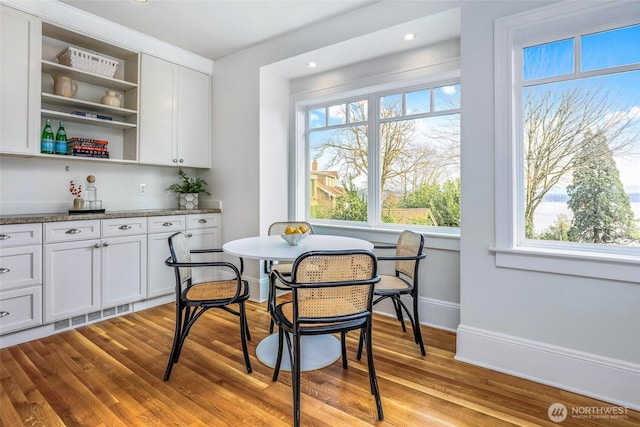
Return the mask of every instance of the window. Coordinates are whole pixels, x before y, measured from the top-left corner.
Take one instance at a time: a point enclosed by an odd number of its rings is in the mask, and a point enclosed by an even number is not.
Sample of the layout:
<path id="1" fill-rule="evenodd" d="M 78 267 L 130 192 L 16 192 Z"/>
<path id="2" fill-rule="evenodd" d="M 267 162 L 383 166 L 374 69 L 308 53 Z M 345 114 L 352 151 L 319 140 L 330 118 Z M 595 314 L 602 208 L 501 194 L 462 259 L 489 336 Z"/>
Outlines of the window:
<path id="1" fill-rule="evenodd" d="M 640 261 L 640 83 L 640 23 L 626 5 L 581 4 L 571 3 L 544 8 L 534 12 L 500 20 L 496 24 L 496 100 L 509 99 L 508 103 L 496 103 L 496 241 L 497 265 L 501 266 L 593 276 L 640 282 L 637 268 Z M 584 268 L 588 259 L 603 260 L 603 268 Z"/>
<path id="2" fill-rule="evenodd" d="M 456 81 L 434 83 L 422 86 L 367 93 L 358 97 L 330 101 L 306 106 L 305 149 L 308 155 L 307 217 L 312 220 L 378 226 L 382 224 L 458 228 L 460 224 L 460 137 L 460 84 Z"/>

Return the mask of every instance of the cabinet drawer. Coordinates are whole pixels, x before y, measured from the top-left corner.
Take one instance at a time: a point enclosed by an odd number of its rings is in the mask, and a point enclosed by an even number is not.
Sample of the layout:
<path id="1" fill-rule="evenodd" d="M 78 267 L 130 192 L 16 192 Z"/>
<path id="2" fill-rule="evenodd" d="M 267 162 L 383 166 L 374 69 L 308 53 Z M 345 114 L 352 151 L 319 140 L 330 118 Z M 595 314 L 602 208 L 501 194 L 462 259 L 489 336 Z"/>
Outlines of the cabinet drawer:
<path id="1" fill-rule="evenodd" d="M 183 231 L 186 229 L 186 215 L 175 215 L 173 216 L 168 216 L 148 217 L 148 233 L 172 232 Z"/>
<path id="2" fill-rule="evenodd" d="M 42 282 L 42 247 L 39 245 L 35 246 L 30 246 L 11 248 L 0 248 L 0 291 L 18 288 L 33 285 L 40 285 Z"/>
<path id="3" fill-rule="evenodd" d="M 34 286 L 26 288 L 0 292 L 0 335 L 18 330 L 40 325 L 42 324 L 42 286 Z"/>
<path id="4" fill-rule="evenodd" d="M 192 215 L 187 215 L 187 230 L 192 230 L 197 229 L 218 227 L 219 218 L 219 214 L 196 214 Z"/>
<path id="5" fill-rule="evenodd" d="M 49 223 L 44 224 L 44 239 L 45 243 L 62 242 L 87 239 L 100 238 L 100 220 L 92 220 L 88 221 L 72 221 Z"/>
<path id="6" fill-rule="evenodd" d="M 42 243 L 42 224 L 38 223 L 30 223 L 28 224 L 22 224 L 0 225 L 0 247 L 18 246 L 39 244 Z"/>
<path id="7" fill-rule="evenodd" d="M 123 218 L 102 220 L 102 237 L 112 237 L 145 234 L 147 233 L 147 218 L 144 217 L 140 218 Z"/>

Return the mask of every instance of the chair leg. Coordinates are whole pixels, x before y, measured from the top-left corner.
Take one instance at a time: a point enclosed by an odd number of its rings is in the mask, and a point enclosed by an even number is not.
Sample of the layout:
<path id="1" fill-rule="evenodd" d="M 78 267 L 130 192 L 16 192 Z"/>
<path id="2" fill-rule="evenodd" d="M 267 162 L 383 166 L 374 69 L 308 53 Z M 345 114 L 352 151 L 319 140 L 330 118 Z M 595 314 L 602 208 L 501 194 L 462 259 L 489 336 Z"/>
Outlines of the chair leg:
<path id="1" fill-rule="evenodd" d="M 419 344 L 422 356 L 426 356 L 426 353 L 421 333 L 418 310 L 418 301 L 417 296 L 413 296 L 413 307 L 414 313 L 412 325 L 413 326 L 415 339 L 417 344 Z"/>
<path id="2" fill-rule="evenodd" d="M 348 364 L 347 360 L 346 343 L 346 332 L 342 330 L 341 335 L 341 345 L 342 355 L 343 369 L 347 369 L 348 368 L 347 364 Z"/>
<path id="3" fill-rule="evenodd" d="M 248 373 L 251 373 L 252 371 L 247 344 L 248 326 L 244 301 L 239 303 L 240 330 L 243 351 L 246 368 Z"/>
<path id="4" fill-rule="evenodd" d="M 182 308 L 177 302 L 176 307 L 176 315 L 174 337 L 172 348 L 170 354 L 168 363 L 166 368 L 164 377 L 164 381 L 168 381 L 172 370 L 173 365 L 177 362 L 179 351 L 179 343 L 181 339 L 182 323 Z"/>
<path id="5" fill-rule="evenodd" d="M 272 381 L 277 381 L 281 365 L 282 356 L 284 343 L 283 342 L 283 335 L 284 333 L 282 328 L 280 327 L 278 330 L 278 349 L 276 361 L 274 368 L 274 372 L 272 377 Z"/>
<path id="6" fill-rule="evenodd" d="M 400 323 L 404 333 L 405 331 L 406 333 L 406 328 L 402 312 L 402 304 L 399 298 L 399 296 L 394 296 L 391 298 L 395 309 L 397 318 Z"/>
<path id="7" fill-rule="evenodd" d="M 371 332 L 372 332 L 371 319 L 369 319 L 366 326 L 366 331 L 363 330 L 366 343 L 367 351 L 368 366 L 370 382 L 371 392 L 375 397 L 378 419 L 382 421 L 384 418 L 383 411 L 377 378 L 375 370 L 374 360 L 373 360 Z"/>
<path id="8" fill-rule="evenodd" d="M 293 393 L 293 405 L 294 427 L 300 427 L 300 402 L 301 398 L 300 393 L 300 383 L 301 385 L 300 377 L 301 373 L 300 364 L 300 335 L 294 332 L 293 341 L 293 350 L 291 356 L 291 370 L 292 378 L 291 378 Z"/>
<path id="9" fill-rule="evenodd" d="M 361 331 L 360 334 L 357 352 L 357 360 L 361 360 L 363 345 L 363 331 Z"/>
<path id="10" fill-rule="evenodd" d="M 418 302 L 416 297 L 413 297 L 413 316 L 404 303 L 398 298 L 398 302 L 403 309 L 406 313 L 410 321 L 411 325 L 413 329 L 414 338 L 414 342 L 420 346 L 421 353 L 424 357 L 426 355 L 426 351 L 425 351 L 421 333 L 418 315 Z"/>

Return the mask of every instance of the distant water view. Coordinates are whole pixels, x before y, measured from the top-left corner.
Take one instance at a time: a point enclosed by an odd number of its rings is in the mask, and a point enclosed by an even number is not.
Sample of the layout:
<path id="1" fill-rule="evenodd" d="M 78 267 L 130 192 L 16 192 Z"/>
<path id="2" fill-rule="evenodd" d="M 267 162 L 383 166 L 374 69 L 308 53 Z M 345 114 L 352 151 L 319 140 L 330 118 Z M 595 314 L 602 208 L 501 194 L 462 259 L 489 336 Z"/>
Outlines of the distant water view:
<path id="1" fill-rule="evenodd" d="M 539 233 L 553 224 L 556 220 L 558 215 L 564 214 L 571 220 L 573 216 L 572 211 L 569 209 L 565 201 L 543 201 L 536 210 L 534 220 L 535 232 Z M 630 204 L 634 214 L 634 218 L 636 222 L 640 220 L 640 202 L 631 202 Z"/>

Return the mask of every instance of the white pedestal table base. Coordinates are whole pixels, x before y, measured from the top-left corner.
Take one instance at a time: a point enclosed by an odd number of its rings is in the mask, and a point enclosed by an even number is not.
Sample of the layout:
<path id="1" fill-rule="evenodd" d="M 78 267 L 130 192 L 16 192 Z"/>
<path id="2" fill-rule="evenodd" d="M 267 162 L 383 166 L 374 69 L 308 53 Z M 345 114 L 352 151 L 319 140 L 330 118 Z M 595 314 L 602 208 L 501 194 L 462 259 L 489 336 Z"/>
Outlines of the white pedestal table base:
<path id="1" fill-rule="evenodd" d="M 330 365 L 337 361 L 341 356 L 341 345 L 340 340 L 331 335 L 317 335 L 313 336 L 301 336 L 301 371 L 309 371 L 319 369 Z M 274 368 L 276 363 L 278 347 L 278 333 L 265 337 L 256 347 L 256 354 L 258 359 L 265 365 Z M 286 337 L 283 343 L 283 353 L 280 370 L 282 371 L 291 371 L 291 364 L 286 344 Z"/>

